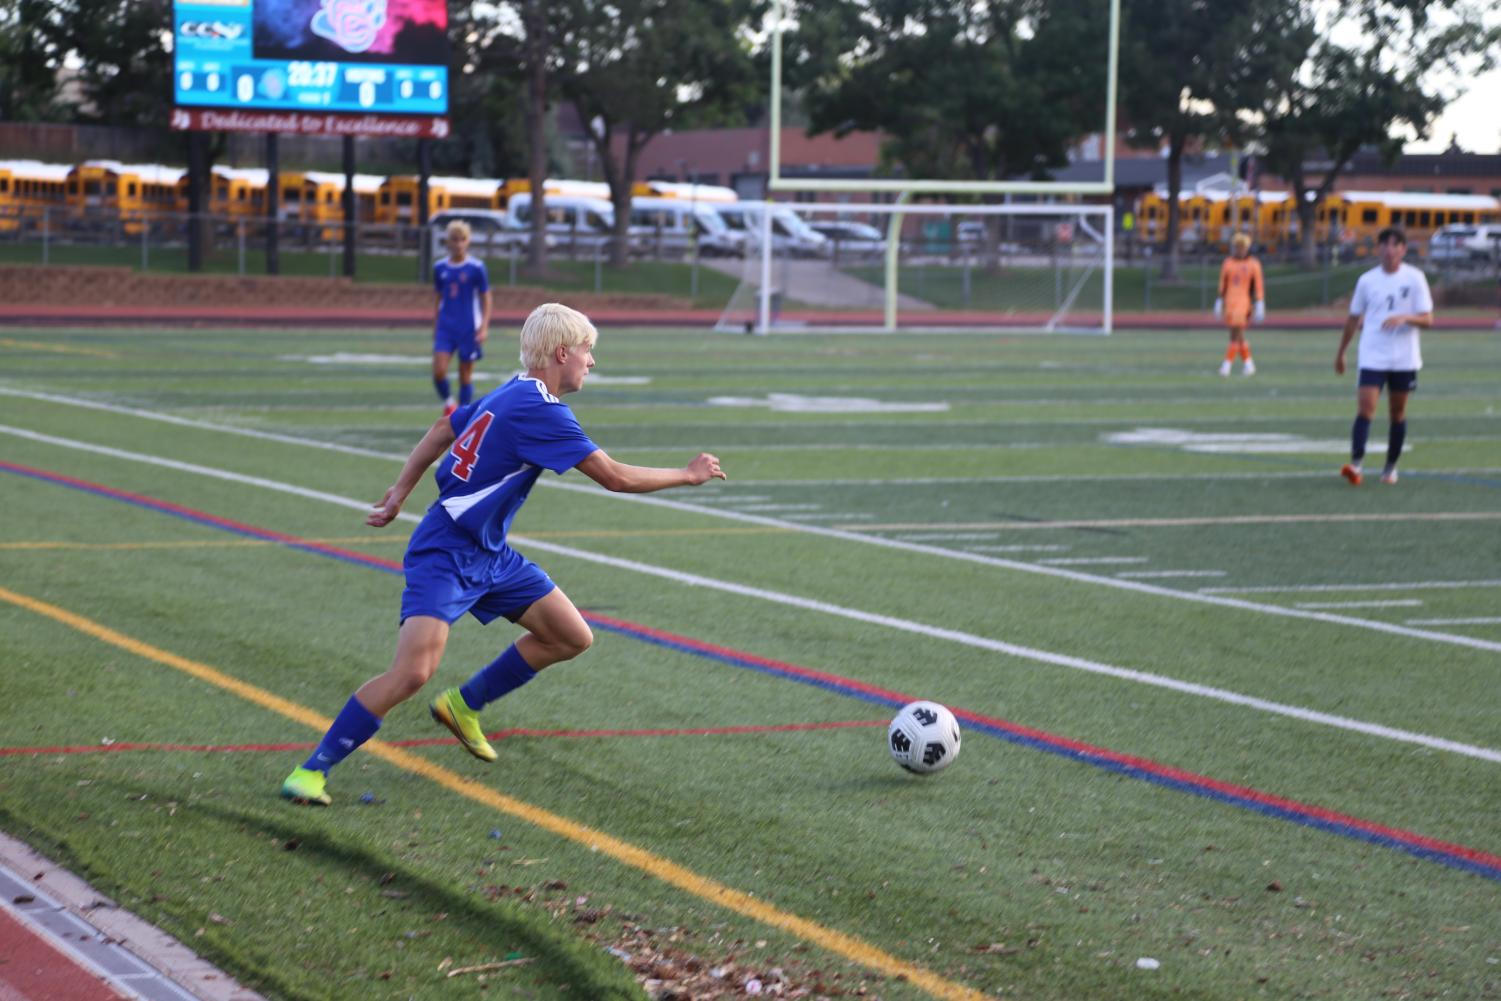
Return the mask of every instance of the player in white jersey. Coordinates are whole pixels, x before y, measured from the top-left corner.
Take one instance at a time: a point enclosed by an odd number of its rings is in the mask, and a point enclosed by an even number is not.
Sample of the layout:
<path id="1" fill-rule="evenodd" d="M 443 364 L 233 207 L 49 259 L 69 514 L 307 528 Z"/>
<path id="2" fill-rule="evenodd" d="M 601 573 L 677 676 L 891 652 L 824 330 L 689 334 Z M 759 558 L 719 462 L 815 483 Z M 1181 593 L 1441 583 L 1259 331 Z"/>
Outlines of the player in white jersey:
<path id="1" fill-rule="evenodd" d="M 1359 486 L 1363 478 L 1362 466 L 1370 426 L 1383 388 L 1387 388 L 1390 418 L 1387 453 L 1381 481 L 1389 485 L 1397 482 L 1397 465 L 1406 437 L 1406 408 L 1409 395 L 1416 389 L 1418 372 L 1421 368 L 1420 330 L 1433 326 L 1433 301 L 1425 275 L 1417 269 L 1402 262 L 1406 249 L 1406 236 L 1400 229 L 1387 228 L 1378 235 L 1380 266 L 1363 273 L 1357 283 L 1334 363 L 1335 373 L 1344 374 L 1346 348 L 1358 329 L 1358 412 L 1352 427 L 1351 461 L 1341 468 L 1341 475 L 1352 485 Z"/>

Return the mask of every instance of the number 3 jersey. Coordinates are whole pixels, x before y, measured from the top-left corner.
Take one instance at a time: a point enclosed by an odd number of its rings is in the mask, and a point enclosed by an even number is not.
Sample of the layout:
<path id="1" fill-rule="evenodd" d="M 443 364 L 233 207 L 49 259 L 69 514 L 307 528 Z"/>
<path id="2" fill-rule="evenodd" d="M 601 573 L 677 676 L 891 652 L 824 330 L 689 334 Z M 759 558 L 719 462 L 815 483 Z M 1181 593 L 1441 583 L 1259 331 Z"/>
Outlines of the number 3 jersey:
<path id="1" fill-rule="evenodd" d="M 1360 275 L 1348 309 L 1351 316 L 1364 316 L 1358 348 L 1358 368 L 1380 371 L 1418 371 L 1422 366 L 1418 328 L 1409 323 L 1386 329 L 1383 322 L 1393 314 L 1415 314 L 1432 312 L 1433 303 L 1426 277 L 1416 268 L 1403 263 L 1391 274 L 1379 266 Z"/>
<path id="2" fill-rule="evenodd" d="M 599 448 L 582 430 L 570 408 L 548 392 L 541 381 L 520 374 L 479 400 L 456 410 L 449 418 L 457 438 L 437 467 L 435 477 L 440 493 L 412 537 L 411 548 L 455 537 L 455 529 L 473 545 L 495 553 L 504 549 L 511 523 L 544 468 L 561 475 Z"/>

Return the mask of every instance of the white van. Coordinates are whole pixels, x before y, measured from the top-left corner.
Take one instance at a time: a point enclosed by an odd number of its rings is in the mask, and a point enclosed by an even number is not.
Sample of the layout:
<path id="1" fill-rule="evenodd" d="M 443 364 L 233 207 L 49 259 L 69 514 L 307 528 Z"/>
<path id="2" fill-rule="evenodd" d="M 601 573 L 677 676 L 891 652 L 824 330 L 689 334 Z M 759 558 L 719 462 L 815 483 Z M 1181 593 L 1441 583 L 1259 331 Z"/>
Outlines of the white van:
<path id="1" fill-rule="evenodd" d="M 1450 224 L 1438 229 L 1430 239 L 1427 256 L 1430 261 L 1441 262 L 1480 262 L 1495 261 L 1501 250 L 1501 224 Z"/>
<path id="2" fill-rule="evenodd" d="M 433 257 L 435 261 L 447 255 L 446 238 L 447 226 L 454 221 L 463 221 L 470 226 L 471 233 L 470 252 L 479 259 L 491 254 L 502 256 L 524 252 L 530 241 L 530 229 L 521 228 L 503 211 L 484 209 L 449 209 L 437 213 L 429 222 Z M 549 233 L 546 244 L 551 247 L 555 241 Z"/>
<path id="3" fill-rule="evenodd" d="M 691 252 L 696 234 L 699 253 L 705 256 L 744 256 L 746 238 L 744 234 L 732 231 L 712 204 L 668 197 L 636 197 L 632 199 L 629 231 L 633 249 L 641 253 L 656 256 L 663 254 L 685 254 Z"/>
<path id="4" fill-rule="evenodd" d="M 566 251 L 577 249 L 593 250 L 607 246 L 612 238 L 614 226 L 614 211 L 610 201 L 598 198 L 570 195 L 547 195 L 543 201 L 547 217 L 546 231 L 558 249 Z M 529 232 L 531 221 L 531 193 L 519 193 L 510 197 L 505 210 L 510 222 Z"/>
<path id="5" fill-rule="evenodd" d="M 746 235 L 746 245 L 752 247 L 759 246 L 762 215 L 770 205 L 773 251 L 785 252 L 795 257 L 828 257 L 831 252 L 830 242 L 824 235 L 814 230 L 803 218 L 784 206 L 762 201 L 740 201 L 735 203 L 717 204 L 713 206 L 730 229 Z"/>

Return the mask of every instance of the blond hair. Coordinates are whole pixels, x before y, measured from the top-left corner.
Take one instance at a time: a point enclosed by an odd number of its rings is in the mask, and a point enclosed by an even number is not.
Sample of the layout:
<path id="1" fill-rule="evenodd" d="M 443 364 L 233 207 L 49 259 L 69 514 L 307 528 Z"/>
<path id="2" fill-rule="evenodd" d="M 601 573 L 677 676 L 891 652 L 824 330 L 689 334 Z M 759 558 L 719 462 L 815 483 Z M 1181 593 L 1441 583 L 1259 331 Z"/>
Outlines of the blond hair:
<path id="1" fill-rule="evenodd" d="M 599 334 L 591 321 L 582 313 L 559 303 L 545 303 L 535 308 L 525 321 L 520 334 L 520 360 L 529 370 L 545 368 L 552 364 L 556 348 L 560 346 L 572 347 L 583 345 L 593 348 Z"/>
<path id="2" fill-rule="evenodd" d="M 1250 236 L 1244 233 L 1237 233 L 1232 240 L 1232 250 L 1249 252 L 1252 242 Z"/>
<path id="3" fill-rule="evenodd" d="M 462 220 L 453 220 L 446 226 L 446 233 L 447 237 L 452 238 L 457 235 L 461 235 L 466 239 L 470 239 L 472 235 L 471 228 L 468 223 Z"/>

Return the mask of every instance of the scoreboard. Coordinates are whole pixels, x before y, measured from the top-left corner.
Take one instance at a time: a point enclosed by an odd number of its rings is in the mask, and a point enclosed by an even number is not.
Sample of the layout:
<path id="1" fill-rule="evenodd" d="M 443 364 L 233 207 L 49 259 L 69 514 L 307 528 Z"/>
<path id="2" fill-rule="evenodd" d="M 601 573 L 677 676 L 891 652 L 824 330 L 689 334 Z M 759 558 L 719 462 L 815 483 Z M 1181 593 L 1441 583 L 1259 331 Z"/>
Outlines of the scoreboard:
<path id="1" fill-rule="evenodd" d="M 449 84 L 446 0 L 174 0 L 174 97 L 178 108 L 361 113 L 380 115 L 444 115 L 448 112 Z"/>

